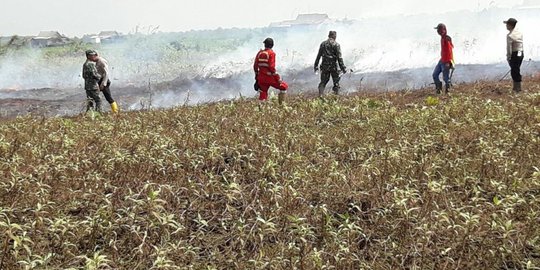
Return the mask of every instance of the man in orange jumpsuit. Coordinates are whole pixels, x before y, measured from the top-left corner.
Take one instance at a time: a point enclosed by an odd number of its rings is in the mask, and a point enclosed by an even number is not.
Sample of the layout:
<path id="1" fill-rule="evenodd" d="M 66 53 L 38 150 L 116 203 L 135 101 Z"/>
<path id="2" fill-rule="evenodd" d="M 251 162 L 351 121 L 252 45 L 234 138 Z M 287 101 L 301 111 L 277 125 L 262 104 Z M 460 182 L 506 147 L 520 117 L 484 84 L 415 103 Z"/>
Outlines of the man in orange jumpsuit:
<path id="1" fill-rule="evenodd" d="M 271 86 L 281 91 L 278 96 L 279 104 L 282 104 L 285 98 L 285 94 L 288 87 L 287 83 L 281 80 L 280 75 L 276 71 L 276 54 L 272 49 L 274 45 L 274 42 L 272 38 L 268 38 L 264 40 L 265 49 L 258 52 L 256 57 L 253 68 L 255 73 L 256 83 L 256 89 L 258 85 L 258 92 L 260 93 L 259 100 L 264 101 L 268 99 L 268 91 Z"/>

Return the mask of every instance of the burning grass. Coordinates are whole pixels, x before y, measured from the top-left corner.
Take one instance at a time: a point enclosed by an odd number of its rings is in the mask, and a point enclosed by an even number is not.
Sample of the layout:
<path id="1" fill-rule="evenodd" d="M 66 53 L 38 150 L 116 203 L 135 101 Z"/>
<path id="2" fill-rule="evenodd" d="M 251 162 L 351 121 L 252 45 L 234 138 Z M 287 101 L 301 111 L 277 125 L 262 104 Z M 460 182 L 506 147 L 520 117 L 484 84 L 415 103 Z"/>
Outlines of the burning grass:
<path id="1" fill-rule="evenodd" d="M 268 106 L 259 112 L 256 102 L 246 100 L 154 111 L 126 113 L 117 117 L 85 118 L 21 118 L 0 124 L 0 268 L 5 269 L 294 269 L 520 269 L 540 267 L 540 95 L 539 84 L 535 83 L 529 92 L 518 96 L 483 94 L 485 84 L 463 86 L 451 97 L 426 100 L 426 92 L 363 95 L 324 101 L 293 97 L 286 107 Z"/>

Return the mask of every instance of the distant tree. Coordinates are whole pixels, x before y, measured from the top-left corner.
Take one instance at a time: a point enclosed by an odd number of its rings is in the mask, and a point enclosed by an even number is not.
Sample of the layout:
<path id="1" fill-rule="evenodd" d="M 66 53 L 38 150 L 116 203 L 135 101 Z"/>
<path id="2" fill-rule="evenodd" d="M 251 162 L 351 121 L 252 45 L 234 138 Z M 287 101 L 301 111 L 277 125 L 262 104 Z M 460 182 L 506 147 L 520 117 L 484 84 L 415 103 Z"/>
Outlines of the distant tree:
<path id="1" fill-rule="evenodd" d="M 169 46 L 177 50 L 178 51 L 182 50 L 186 50 L 188 48 L 180 41 L 174 41 L 169 43 Z"/>

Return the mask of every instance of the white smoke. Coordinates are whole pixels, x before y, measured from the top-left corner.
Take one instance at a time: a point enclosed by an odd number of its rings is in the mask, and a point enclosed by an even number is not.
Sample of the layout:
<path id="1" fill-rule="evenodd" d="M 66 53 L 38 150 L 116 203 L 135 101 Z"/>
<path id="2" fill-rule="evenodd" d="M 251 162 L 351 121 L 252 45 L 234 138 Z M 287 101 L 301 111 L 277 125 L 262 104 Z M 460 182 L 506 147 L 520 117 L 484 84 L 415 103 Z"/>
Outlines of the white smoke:
<path id="1" fill-rule="evenodd" d="M 161 104 L 183 104 L 186 93 L 190 91 L 193 102 L 254 95 L 252 66 L 255 55 L 262 46 L 262 41 L 267 37 L 274 37 L 278 70 L 291 85 L 292 90 L 303 87 L 315 89 L 319 79 L 312 71 L 319 44 L 326 39 L 329 30 L 337 30 L 338 41 L 341 45 L 346 66 L 355 71 L 356 77 L 344 82 L 350 92 L 357 89 L 362 77 L 367 76 L 362 82 L 388 89 L 401 87 L 412 88 L 422 86 L 430 82 L 432 69 L 440 57 L 440 39 L 433 27 L 441 22 L 446 23 L 455 46 L 454 54 L 458 69 L 455 80 L 468 80 L 481 79 L 489 75 L 478 69 L 476 74 L 465 74 L 459 71 L 459 65 L 498 65 L 496 71 L 506 68 L 506 30 L 502 21 L 510 17 L 516 17 L 519 21 L 518 26 L 525 35 L 525 56 L 536 60 L 540 59 L 540 35 L 536 35 L 536 29 L 540 22 L 537 10 L 525 10 L 492 8 L 478 12 L 464 11 L 441 14 L 427 14 L 373 18 L 324 24 L 319 26 L 282 29 L 252 29 L 248 38 L 234 36 L 237 31 L 227 30 L 220 32 L 208 31 L 209 39 L 216 33 L 240 40 L 228 47 L 219 48 L 205 47 L 194 49 L 187 34 L 178 41 L 165 34 L 131 36 L 122 44 L 98 46 L 97 50 L 110 62 L 114 87 L 144 87 L 170 81 L 172 85 L 159 87 L 160 95 L 153 97 Z M 83 81 L 80 75 L 84 57 L 83 50 L 93 46 L 86 46 L 75 53 L 58 56 L 52 55 L 47 50 L 31 49 L 12 51 L 0 57 L 0 89 L 19 89 L 50 88 L 69 89 L 82 88 Z M 233 79 L 236 84 L 223 84 L 219 81 L 213 80 L 219 85 L 204 83 L 205 79 Z M 396 71 L 401 71 L 399 84 L 395 82 Z M 367 75 L 388 73 L 387 78 Z M 171 42 L 179 42 L 182 46 L 172 47 Z M 172 94 L 180 96 L 173 99 Z"/>
<path id="2" fill-rule="evenodd" d="M 502 21 L 511 16 L 519 17 L 518 27 L 525 33 L 525 54 L 527 58 L 540 59 L 540 35 L 535 35 L 535 29 L 540 23 L 540 16 L 532 15 L 530 11 L 523 10 L 491 9 L 479 13 L 464 11 L 433 15 L 426 14 L 411 16 L 401 16 L 357 21 L 350 24 L 341 23 L 327 24 L 315 28 L 299 29 L 290 29 L 273 33 L 276 44 L 274 50 L 278 55 L 278 68 L 284 72 L 290 69 L 312 68 L 319 45 L 325 39 L 329 30 L 336 30 L 338 34 L 338 41 L 341 45 L 346 66 L 362 72 L 386 72 L 407 69 L 434 67 L 440 57 L 440 38 L 433 28 L 440 22 L 447 24 L 450 36 L 452 36 L 455 47 L 454 54 L 457 65 L 484 64 L 492 64 L 506 62 L 506 37 L 507 31 Z M 233 68 L 227 71 L 245 72 L 251 69 L 250 64 L 257 50 L 257 45 L 261 45 L 265 35 L 261 33 L 245 46 L 220 58 L 214 65 L 219 66 L 229 63 Z"/>

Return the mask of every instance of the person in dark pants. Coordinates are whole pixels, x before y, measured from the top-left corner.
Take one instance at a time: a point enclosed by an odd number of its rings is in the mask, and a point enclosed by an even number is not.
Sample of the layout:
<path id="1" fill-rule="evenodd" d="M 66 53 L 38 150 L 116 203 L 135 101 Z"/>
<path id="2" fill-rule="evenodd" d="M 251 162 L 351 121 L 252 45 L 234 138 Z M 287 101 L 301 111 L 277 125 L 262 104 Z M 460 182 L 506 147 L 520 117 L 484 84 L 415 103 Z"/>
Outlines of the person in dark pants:
<path id="1" fill-rule="evenodd" d="M 516 28 L 517 20 L 513 18 L 511 18 L 504 22 L 509 32 L 507 36 L 507 59 L 509 64 L 511 68 L 511 74 L 513 81 L 513 91 L 517 93 L 521 91 L 522 78 L 521 71 L 521 66 L 524 58 L 523 49 L 523 36 L 521 32 Z"/>
<path id="2" fill-rule="evenodd" d="M 317 72 L 320 67 L 321 75 L 321 79 L 320 83 L 318 87 L 319 93 L 319 97 L 323 97 L 325 89 L 331 76 L 334 84 L 333 89 L 334 94 L 339 94 L 340 86 L 340 75 L 338 69 L 339 68 L 344 75 L 347 71 L 342 56 L 340 44 L 336 42 L 337 32 L 333 31 L 330 31 L 327 40 L 321 43 L 315 62 L 314 67 L 314 71 Z M 319 65 L 322 57 L 322 62 L 319 68 Z"/>
<path id="3" fill-rule="evenodd" d="M 119 111 L 118 105 L 112 97 L 110 88 L 111 84 L 109 73 L 109 65 L 107 60 L 106 60 L 98 54 L 96 60 L 96 68 L 101 77 L 99 84 L 99 88 L 104 95 L 106 100 L 110 104 L 112 113 L 118 113 Z"/>
<path id="4" fill-rule="evenodd" d="M 114 99 L 112 97 L 111 90 L 110 92 L 110 87 L 111 83 L 109 79 L 106 84 L 103 84 L 103 80 L 102 78 L 99 82 L 100 86 L 103 85 L 103 87 L 100 87 L 101 91 L 104 95 L 105 98 L 109 104 L 111 104 L 115 103 Z"/>

